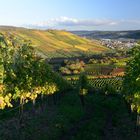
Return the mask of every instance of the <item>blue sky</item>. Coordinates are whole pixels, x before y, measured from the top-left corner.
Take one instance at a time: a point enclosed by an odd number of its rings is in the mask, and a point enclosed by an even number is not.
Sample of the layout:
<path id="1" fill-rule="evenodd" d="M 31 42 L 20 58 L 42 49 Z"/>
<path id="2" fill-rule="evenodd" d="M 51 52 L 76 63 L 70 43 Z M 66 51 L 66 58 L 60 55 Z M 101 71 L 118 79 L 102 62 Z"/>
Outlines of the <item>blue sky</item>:
<path id="1" fill-rule="evenodd" d="M 5 25 L 24 26 L 28 27 L 49 28 L 61 29 L 74 30 L 125 30 L 140 29 L 140 0 L 0 0 L 0 25 Z"/>

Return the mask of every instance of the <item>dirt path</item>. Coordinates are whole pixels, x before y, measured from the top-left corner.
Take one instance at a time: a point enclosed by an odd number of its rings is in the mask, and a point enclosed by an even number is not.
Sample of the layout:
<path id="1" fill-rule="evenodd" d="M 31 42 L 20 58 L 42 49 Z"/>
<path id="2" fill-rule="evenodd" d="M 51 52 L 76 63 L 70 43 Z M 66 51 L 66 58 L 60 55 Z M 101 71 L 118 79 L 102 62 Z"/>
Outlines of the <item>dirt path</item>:
<path id="1" fill-rule="evenodd" d="M 112 122 L 112 117 L 113 115 L 111 111 L 107 110 L 106 111 L 107 113 L 105 126 L 103 132 L 104 132 L 104 136 L 103 140 L 113 140 L 114 136 L 113 138 L 114 133 L 113 135 L 114 131 L 113 128 L 114 130 Z"/>
<path id="2" fill-rule="evenodd" d="M 84 109 L 85 113 L 83 117 L 77 122 L 74 124 L 73 125 L 67 132 L 62 134 L 59 139 L 60 140 L 71 140 L 79 131 L 81 127 L 85 125 L 91 120 L 92 116 L 91 114 L 93 114 L 93 107 L 90 106 L 86 106 Z"/>

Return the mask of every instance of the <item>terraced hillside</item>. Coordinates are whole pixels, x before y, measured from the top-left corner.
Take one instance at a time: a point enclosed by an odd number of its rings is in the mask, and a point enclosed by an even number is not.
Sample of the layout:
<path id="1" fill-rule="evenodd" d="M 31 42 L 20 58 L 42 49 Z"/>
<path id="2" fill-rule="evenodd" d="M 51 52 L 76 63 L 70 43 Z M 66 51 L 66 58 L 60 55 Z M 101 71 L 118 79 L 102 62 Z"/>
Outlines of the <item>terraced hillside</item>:
<path id="1" fill-rule="evenodd" d="M 45 30 L 47 31 L 28 29 L 23 28 L 7 27 L 0 27 L 0 32 L 4 33 L 7 32 L 13 34 L 14 36 L 28 40 L 32 40 L 31 41 L 36 48 L 40 51 L 43 56 L 51 58 L 54 57 L 75 57 L 84 55 L 88 55 L 92 54 L 105 52 L 109 50 L 108 49 L 100 44 L 98 41 L 93 41 L 83 38 L 80 37 L 69 32 L 61 30 L 62 31 L 56 30 Z"/>

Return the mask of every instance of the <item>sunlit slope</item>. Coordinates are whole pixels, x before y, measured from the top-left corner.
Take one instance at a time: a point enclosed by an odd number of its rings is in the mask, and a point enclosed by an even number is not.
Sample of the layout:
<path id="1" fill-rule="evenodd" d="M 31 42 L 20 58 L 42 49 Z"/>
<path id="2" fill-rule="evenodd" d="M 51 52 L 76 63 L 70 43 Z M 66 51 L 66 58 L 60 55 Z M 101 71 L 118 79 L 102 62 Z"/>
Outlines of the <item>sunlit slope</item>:
<path id="1" fill-rule="evenodd" d="M 109 50 L 105 47 L 100 45 L 98 41 L 92 41 L 78 36 L 66 31 L 52 30 L 43 31 L 41 30 L 34 30 L 21 28 L 17 28 L 1 29 L 0 27 L 0 31 L 3 32 L 9 32 L 19 37 L 24 39 L 31 40 L 34 46 L 39 50 L 47 57 L 71 57 L 80 56 L 85 54 L 88 55 L 90 54 L 101 53 Z"/>

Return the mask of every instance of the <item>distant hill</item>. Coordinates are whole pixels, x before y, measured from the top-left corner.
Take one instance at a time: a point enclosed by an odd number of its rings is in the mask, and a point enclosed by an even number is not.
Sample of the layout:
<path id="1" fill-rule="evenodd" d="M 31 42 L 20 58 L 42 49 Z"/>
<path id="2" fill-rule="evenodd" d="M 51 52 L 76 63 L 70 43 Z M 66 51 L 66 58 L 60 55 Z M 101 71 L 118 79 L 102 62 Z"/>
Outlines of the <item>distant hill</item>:
<path id="1" fill-rule="evenodd" d="M 127 39 L 140 39 L 140 30 L 136 30 L 132 31 L 73 31 L 71 32 L 82 37 L 85 37 L 91 39 L 118 39 L 122 38 Z"/>
<path id="2" fill-rule="evenodd" d="M 62 30 L 44 30 L 46 31 L 41 30 L 29 29 L 12 27 L 2 26 L 0 26 L 0 32 L 4 33 L 7 32 L 17 37 L 28 40 L 32 40 L 31 41 L 35 47 L 39 50 L 44 57 L 54 58 L 57 57 L 76 57 L 85 55 L 94 54 L 105 52 L 110 50 L 100 44 L 100 42 L 96 41 L 97 40 L 92 41 L 78 36 L 69 32 Z"/>

